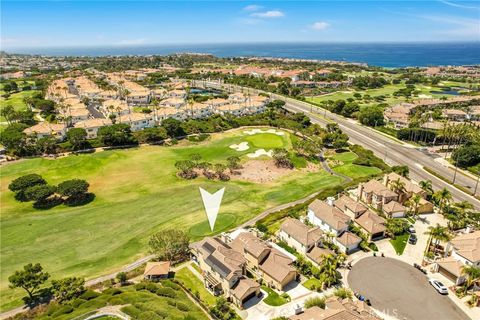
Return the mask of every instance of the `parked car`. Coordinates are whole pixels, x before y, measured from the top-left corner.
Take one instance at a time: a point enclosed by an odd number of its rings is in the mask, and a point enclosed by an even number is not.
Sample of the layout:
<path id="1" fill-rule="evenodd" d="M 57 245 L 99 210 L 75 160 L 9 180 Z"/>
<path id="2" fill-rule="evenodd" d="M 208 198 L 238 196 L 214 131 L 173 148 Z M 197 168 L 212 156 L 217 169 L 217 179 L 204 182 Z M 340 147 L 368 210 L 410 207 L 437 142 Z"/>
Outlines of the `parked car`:
<path id="1" fill-rule="evenodd" d="M 417 242 L 417 236 L 415 234 L 411 234 L 408 240 L 408 243 L 415 245 Z"/>
<path id="2" fill-rule="evenodd" d="M 448 294 L 448 290 L 440 281 L 433 279 L 429 279 L 429 283 L 434 287 L 437 292 L 443 295 L 447 295 Z"/>
<path id="3" fill-rule="evenodd" d="M 416 231 L 413 225 L 410 225 L 408 229 L 408 232 L 412 234 L 415 234 L 416 232 Z"/>

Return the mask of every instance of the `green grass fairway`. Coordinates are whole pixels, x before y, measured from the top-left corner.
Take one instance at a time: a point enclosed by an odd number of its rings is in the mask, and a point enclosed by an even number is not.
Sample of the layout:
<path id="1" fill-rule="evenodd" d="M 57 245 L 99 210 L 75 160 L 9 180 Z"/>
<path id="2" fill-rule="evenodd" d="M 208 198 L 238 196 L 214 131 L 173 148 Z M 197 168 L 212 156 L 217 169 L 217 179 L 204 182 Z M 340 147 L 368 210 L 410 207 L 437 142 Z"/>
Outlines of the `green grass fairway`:
<path id="1" fill-rule="evenodd" d="M 342 164 L 333 168 L 335 172 L 348 176 L 354 179 L 366 176 L 369 176 L 381 173 L 380 169 L 375 167 L 371 167 L 354 164 L 352 162 L 359 157 L 355 153 L 351 152 L 344 152 L 333 155 L 333 159 L 338 160 L 342 162 Z"/>
<path id="2" fill-rule="evenodd" d="M 258 134 L 250 136 L 245 136 L 245 141 L 249 142 L 249 146 L 251 147 L 258 148 L 270 149 L 275 148 L 280 148 L 284 146 L 284 138 L 275 134 L 269 133 L 261 133 L 263 134 Z"/>
<path id="3" fill-rule="evenodd" d="M 4 108 L 4 107 L 8 105 L 12 105 L 16 111 L 19 111 L 26 110 L 27 106 L 23 100 L 24 98 L 29 97 L 30 97 L 37 92 L 40 92 L 37 90 L 31 90 L 27 91 L 22 91 L 17 93 L 11 94 L 9 98 L 5 99 L 4 97 L 0 97 L 0 110 Z M 0 122 L 4 122 L 7 120 L 2 116 L 0 116 Z"/>
<path id="4" fill-rule="evenodd" d="M 214 233 L 224 231 L 244 222 L 268 208 L 304 197 L 316 191 L 343 183 L 342 179 L 322 171 L 315 173 L 297 170 L 271 183 L 261 184 L 235 180 L 226 182 L 210 181 L 202 177 L 189 181 L 177 178 L 174 164 L 177 160 L 186 159 L 193 153 L 200 153 L 205 161 L 214 163 L 223 162 L 231 155 L 239 155 L 245 162 L 247 158 L 243 155 L 255 151 L 254 147 L 240 153 L 228 147 L 232 144 L 239 143 L 251 137 L 265 148 L 276 148 L 281 140 L 283 147 L 291 148 L 290 134 L 273 137 L 270 133 L 247 137 L 239 130 L 228 133 L 213 135 L 209 140 L 201 143 L 182 142 L 175 147 L 152 146 L 123 150 L 116 150 L 66 157 L 55 160 L 39 159 L 25 160 L 3 166 L 0 175 L 0 194 L 1 215 L 0 222 L 1 258 L 0 287 L 1 311 L 19 305 L 24 291 L 8 289 L 8 276 L 29 262 L 40 262 L 53 278 L 68 276 L 79 276 L 89 278 L 112 272 L 146 254 L 148 250 L 147 242 L 151 234 L 165 228 L 176 228 L 188 231 L 195 241 L 211 233 L 206 217 L 198 188 L 202 187 L 211 192 L 226 187 L 221 209 Z M 50 184 L 57 184 L 64 180 L 73 178 L 86 179 L 90 184 L 90 190 L 97 196 L 94 201 L 82 207 L 59 206 L 45 211 L 34 210 L 31 203 L 18 203 L 7 188 L 11 180 L 28 173 L 40 173 Z"/>

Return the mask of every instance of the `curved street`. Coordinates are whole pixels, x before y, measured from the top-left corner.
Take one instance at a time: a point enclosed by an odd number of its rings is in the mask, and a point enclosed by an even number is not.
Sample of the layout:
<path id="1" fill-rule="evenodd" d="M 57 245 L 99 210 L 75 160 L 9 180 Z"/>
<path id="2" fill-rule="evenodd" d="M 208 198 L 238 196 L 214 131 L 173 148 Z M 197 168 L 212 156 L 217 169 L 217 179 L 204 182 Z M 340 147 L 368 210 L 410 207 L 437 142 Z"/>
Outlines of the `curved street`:
<path id="1" fill-rule="evenodd" d="M 398 319 L 413 320 L 427 319 L 444 320 L 460 320 L 471 319 L 447 296 L 440 295 L 428 282 L 428 278 L 421 272 L 410 265 L 398 260 L 392 258 L 372 257 L 367 257 L 354 264 L 352 269 L 349 273 L 347 279 L 348 284 L 351 289 L 370 299 L 372 307 L 387 315 Z"/>

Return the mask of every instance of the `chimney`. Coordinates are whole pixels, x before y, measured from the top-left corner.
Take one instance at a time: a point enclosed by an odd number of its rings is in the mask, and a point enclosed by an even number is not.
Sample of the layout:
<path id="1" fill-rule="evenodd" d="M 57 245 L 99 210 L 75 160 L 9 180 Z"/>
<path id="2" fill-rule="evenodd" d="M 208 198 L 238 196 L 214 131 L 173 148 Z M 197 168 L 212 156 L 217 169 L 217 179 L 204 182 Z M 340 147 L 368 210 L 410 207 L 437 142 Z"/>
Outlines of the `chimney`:
<path id="1" fill-rule="evenodd" d="M 334 206 L 334 202 L 335 198 L 333 197 L 328 197 L 327 199 L 327 203 L 328 205 L 333 207 Z"/>

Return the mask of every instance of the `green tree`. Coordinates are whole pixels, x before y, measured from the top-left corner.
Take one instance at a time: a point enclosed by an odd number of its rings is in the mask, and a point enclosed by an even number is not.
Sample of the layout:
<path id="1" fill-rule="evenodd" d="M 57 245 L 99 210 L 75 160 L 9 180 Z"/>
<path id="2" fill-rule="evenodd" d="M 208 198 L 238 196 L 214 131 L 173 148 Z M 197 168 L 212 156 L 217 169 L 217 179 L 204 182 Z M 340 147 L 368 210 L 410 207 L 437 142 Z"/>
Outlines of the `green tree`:
<path id="1" fill-rule="evenodd" d="M 97 135 L 100 141 L 107 146 L 113 146 L 128 145 L 135 144 L 136 142 L 131 133 L 130 125 L 124 124 L 113 124 L 115 125 L 106 126 L 99 128 Z"/>
<path id="2" fill-rule="evenodd" d="M 126 283 L 127 279 L 127 274 L 124 272 L 119 272 L 116 276 L 116 278 L 122 285 Z"/>
<path id="3" fill-rule="evenodd" d="M 42 266 L 38 263 L 34 264 L 30 263 L 23 267 L 23 270 L 15 271 L 15 273 L 8 278 L 10 284 L 10 288 L 20 288 L 24 289 L 27 293 L 30 301 L 35 301 L 35 296 L 37 292 L 41 285 L 47 281 L 50 276 L 47 272 L 44 272 Z"/>
<path id="4" fill-rule="evenodd" d="M 0 114 L 2 116 L 5 118 L 8 124 L 11 124 L 15 117 L 15 110 L 13 106 L 9 104 L 7 105 L 1 109 Z"/>
<path id="5" fill-rule="evenodd" d="M 55 154 L 57 150 L 57 142 L 54 138 L 50 136 L 46 136 L 41 138 L 37 140 L 36 145 L 38 152 L 46 154 Z"/>
<path id="6" fill-rule="evenodd" d="M 451 239 L 451 235 L 446 227 L 444 227 L 437 223 L 437 225 L 435 226 L 430 226 L 428 227 L 428 231 L 424 233 L 432 237 L 435 241 L 435 252 L 441 240 L 442 241 L 446 242 Z"/>
<path id="7" fill-rule="evenodd" d="M 359 113 L 358 118 L 360 122 L 361 123 L 368 126 L 383 126 L 384 124 L 384 120 L 383 109 L 379 107 L 364 107 Z"/>
<path id="8" fill-rule="evenodd" d="M 72 277 L 68 277 L 60 280 L 52 280 L 52 292 L 55 299 L 57 301 L 60 303 L 63 303 L 71 301 L 79 296 L 86 291 L 85 286 L 84 288 L 85 280 L 82 278 Z"/>
<path id="9" fill-rule="evenodd" d="M 407 221 L 403 219 L 397 219 L 393 218 L 391 219 L 387 219 L 386 225 L 386 229 L 387 233 L 390 237 L 395 238 L 396 235 L 398 235 L 402 234 L 408 229 L 409 225 L 408 221 Z"/>
<path id="10" fill-rule="evenodd" d="M 25 188 L 24 195 L 26 200 L 40 202 L 45 200 L 49 197 L 55 193 L 56 189 L 54 186 L 50 186 L 45 184 L 39 184 L 33 186 L 26 189 Z"/>
<path id="11" fill-rule="evenodd" d="M 15 179 L 10 183 L 8 187 L 11 191 L 16 192 L 23 191 L 28 188 L 37 185 L 45 185 L 47 182 L 40 175 L 36 174 L 28 174 Z"/>
<path id="12" fill-rule="evenodd" d="M 392 171 L 400 175 L 401 176 L 408 178 L 409 172 L 409 167 L 405 165 L 401 165 L 403 166 L 394 166 L 392 167 Z"/>
<path id="13" fill-rule="evenodd" d="M 79 150 L 85 148 L 87 141 L 87 133 L 85 129 L 81 128 L 71 128 L 67 133 L 67 138 L 68 140 L 71 144 L 74 150 Z"/>
<path id="14" fill-rule="evenodd" d="M 171 261 L 175 263 L 188 259 L 189 255 L 189 238 L 187 234 L 182 230 L 176 229 L 168 229 L 154 234 L 150 237 L 149 244 L 151 253 L 156 255 L 159 260 L 164 260 Z"/>
<path id="15" fill-rule="evenodd" d="M 23 132 L 28 126 L 24 124 L 20 123 L 13 123 L 6 127 L 4 131 L 0 134 L 0 142 L 6 149 L 9 154 L 20 156 L 24 155 L 28 155 L 31 151 L 29 148 L 27 141 L 27 135 Z"/>
<path id="16" fill-rule="evenodd" d="M 307 299 L 306 298 L 304 305 L 306 309 L 308 309 L 316 306 L 322 309 L 325 309 L 326 305 L 326 301 L 325 297 L 312 297 Z"/>
<path id="17" fill-rule="evenodd" d="M 293 164 L 286 149 L 278 148 L 277 148 L 273 150 L 273 154 L 272 156 L 277 167 L 285 168 L 289 168 L 291 169 L 293 168 Z"/>
<path id="18" fill-rule="evenodd" d="M 168 118 L 164 120 L 163 120 L 161 125 L 166 131 L 168 136 L 172 138 L 183 136 L 185 135 L 185 131 L 183 129 L 181 125 L 182 123 L 178 120 L 172 118 Z"/>
<path id="19" fill-rule="evenodd" d="M 466 294 L 468 290 L 476 281 L 480 280 L 480 267 L 472 265 L 466 265 L 462 267 L 461 274 L 466 277 L 465 278 L 464 290 L 465 294 Z"/>
<path id="20" fill-rule="evenodd" d="M 444 213 L 445 209 L 445 207 L 449 204 L 452 199 L 452 195 L 450 191 L 446 188 L 444 188 L 434 193 L 432 197 L 438 206 L 441 213 Z"/>
<path id="21" fill-rule="evenodd" d="M 159 142 L 164 140 L 168 137 L 166 129 L 162 127 L 154 127 L 150 128 L 146 128 L 142 130 L 137 132 L 136 135 L 140 143 L 152 143 Z"/>
<path id="22" fill-rule="evenodd" d="M 240 164 L 240 158 L 237 156 L 231 156 L 227 158 L 227 166 L 231 172 L 234 170 L 238 169 L 240 167 L 239 162 Z"/>

